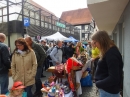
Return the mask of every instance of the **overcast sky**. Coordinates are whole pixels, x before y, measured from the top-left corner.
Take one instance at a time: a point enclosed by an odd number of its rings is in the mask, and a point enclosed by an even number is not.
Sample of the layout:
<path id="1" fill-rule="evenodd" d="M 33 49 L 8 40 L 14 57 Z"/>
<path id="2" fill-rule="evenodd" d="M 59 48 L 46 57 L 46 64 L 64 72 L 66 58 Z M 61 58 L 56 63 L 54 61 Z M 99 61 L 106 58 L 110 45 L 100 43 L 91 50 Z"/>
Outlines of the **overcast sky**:
<path id="1" fill-rule="evenodd" d="M 34 1 L 42 6 L 53 13 L 58 17 L 60 17 L 63 11 L 73 10 L 81 8 L 86 8 L 87 6 L 87 0 L 32 0 Z"/>

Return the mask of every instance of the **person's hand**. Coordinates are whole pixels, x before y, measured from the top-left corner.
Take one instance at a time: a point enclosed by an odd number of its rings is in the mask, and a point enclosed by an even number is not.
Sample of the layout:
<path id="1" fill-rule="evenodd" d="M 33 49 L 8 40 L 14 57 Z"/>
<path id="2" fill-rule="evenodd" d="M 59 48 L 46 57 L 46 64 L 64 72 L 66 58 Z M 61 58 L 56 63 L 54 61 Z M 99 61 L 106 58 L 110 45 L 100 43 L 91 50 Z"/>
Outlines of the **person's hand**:
<path id="1" fill-rule="evenodd" d="M 57 62 L 56 61 L 56 65 L 59 65 L 61 63 Z"/>
<path id="2" fill-rule="evenodd" d="M 91 57 L 91 61 L 94 61 L 96 59 L 92 58 Z"/>

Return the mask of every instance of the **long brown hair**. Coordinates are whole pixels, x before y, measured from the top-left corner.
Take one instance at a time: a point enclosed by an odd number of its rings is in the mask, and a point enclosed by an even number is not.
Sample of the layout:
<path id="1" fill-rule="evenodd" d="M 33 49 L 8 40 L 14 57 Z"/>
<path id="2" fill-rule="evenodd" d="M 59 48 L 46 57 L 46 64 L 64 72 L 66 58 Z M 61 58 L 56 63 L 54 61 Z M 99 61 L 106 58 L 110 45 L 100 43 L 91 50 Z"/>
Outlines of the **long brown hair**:
<path id="1" fill-rule="evenodd" d="M 19 39 L 15 40 L 15 47 L 17 43 L 23 45 L 24 47 L 23 51 L 31 51 L 32 50 L 25 40 L 24 38 L 17 38 Z M 18 50 L 17 47 L 16 47 L 14 51 Z"/>
<path id="2" fill-rule="evenodd" d="M 97 41 L 100 45 L 101 58 L 103 58 L 105 54 L 110 48 L 111 46 L 115 46 L 114 42 L 111 40 L 107 32 L 105 31 L 99 31 L 95 32 L 91 37 L 93 41 L 94 40 Z"/>
<path id="3" fill-rule="evenodd" d="M 76 47 L 79 47 L 80 48 L 82 44 L 80 43 L 82 42 L 77 42 Z"/>

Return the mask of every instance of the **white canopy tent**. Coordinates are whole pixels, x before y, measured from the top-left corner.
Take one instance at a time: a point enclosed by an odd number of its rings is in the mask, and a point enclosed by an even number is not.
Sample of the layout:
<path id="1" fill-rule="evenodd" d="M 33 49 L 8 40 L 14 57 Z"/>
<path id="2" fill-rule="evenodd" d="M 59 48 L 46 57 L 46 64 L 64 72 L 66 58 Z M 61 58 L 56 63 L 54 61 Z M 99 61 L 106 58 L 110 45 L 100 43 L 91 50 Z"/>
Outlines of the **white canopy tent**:
<path id="1" fill-rule="evenodd" d="M 54 41 L 61 40 L 62 41 L 66 40 L 70 40 L 70 39 L 64 36 L 59 32 L 57 32 L 54 34 L 49 36 L 41 37 L 41 40 L 45 40 Z"/>

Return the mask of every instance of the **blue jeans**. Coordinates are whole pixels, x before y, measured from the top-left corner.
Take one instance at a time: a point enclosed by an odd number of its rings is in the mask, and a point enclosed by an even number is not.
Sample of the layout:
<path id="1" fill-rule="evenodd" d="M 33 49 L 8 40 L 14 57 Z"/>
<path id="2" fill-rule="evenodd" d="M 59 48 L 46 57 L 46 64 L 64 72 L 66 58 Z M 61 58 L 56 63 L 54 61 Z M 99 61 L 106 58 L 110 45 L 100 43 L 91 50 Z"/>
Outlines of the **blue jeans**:
<path id="1" fill-rule="evenodd" d="M 9 79 L 8 73 L 4 73 L 6 74 L 0 74 L 0 89 L 1 87 L 0 91 L 1 89 L 1 94 L 6 94 L 8 91 Z"/>
<path id="2" fill-rule="evenodd" d="M 27 97 L 33 97 L 31 89 L 32 89 L 33 85 L 29 85 L 31 86 L 27 86 L 25 89 L 25 92 L 27 92 Z"/>
<path id="3" fill-rule="evenodd" d="M 35 92 L 37 92 L 41 91 L 42 85 L 41 79 L 39 78 L 41 78 L 42 68 L 43 67 L 38 66 L 37 69 L 35 80 L 36 90 Z"/>
<path id="4" fill-rule="evenodd" d="M 100 97 L 120 97 L 120 96 L 119 92 L 118 94 L 112 94 L 107 92 L 102 89 L 99 89 Z"/>

